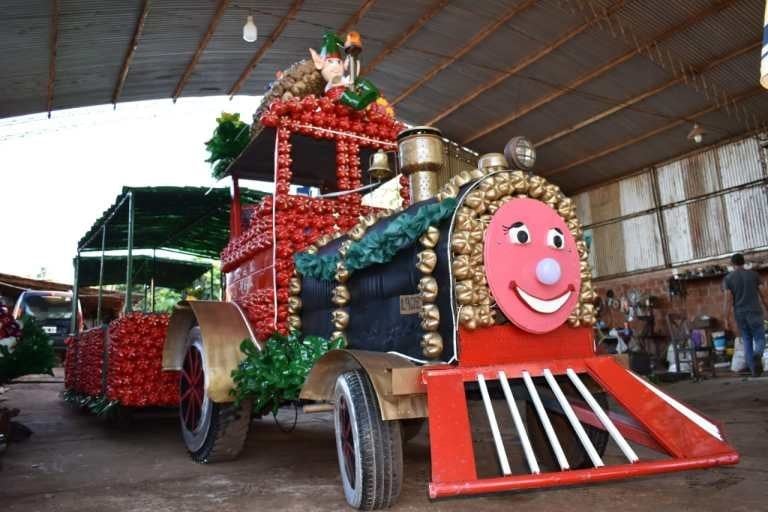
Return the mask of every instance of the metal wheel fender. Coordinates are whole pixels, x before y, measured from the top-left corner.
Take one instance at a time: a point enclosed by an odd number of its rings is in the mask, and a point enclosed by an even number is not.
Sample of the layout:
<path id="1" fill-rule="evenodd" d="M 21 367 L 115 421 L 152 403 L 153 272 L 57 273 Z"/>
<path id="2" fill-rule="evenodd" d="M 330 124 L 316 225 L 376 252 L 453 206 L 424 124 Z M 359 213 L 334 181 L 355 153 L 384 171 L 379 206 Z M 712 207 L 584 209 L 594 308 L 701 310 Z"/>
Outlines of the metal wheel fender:
<path id="1" fill-rule="evenodd" d="M 348 371 L 361 369 L 368 375 L 378 399 L 383 421 L 427 417 L 426 390 L 420 383 L 421 368 L 404 358 L 393 354 L 378 352 L 342 349 L 330 351 L 319 359 L 313 366 L 302 388 L 300 395 L 300 399 L 328 402 L 333 401 L 334 389 L 338 376 Z"/>
<path id="2" fill-rule="evenodd" d="M 245 358 L 240 349 L 240 345 L 244 339 L 255 340 L 246 319 L 237 305 L 233 303 L 216 301 L 182 301 L 177 304 L 170 318 L 163 351 L 163 370 L 181 370 L 188 333 L 193 326 L 199 325 L 204 349 L 205 390 L 212 400 L 220 403 L 233 401 L 229 393 L 234 386 L 230 373 Z"/>

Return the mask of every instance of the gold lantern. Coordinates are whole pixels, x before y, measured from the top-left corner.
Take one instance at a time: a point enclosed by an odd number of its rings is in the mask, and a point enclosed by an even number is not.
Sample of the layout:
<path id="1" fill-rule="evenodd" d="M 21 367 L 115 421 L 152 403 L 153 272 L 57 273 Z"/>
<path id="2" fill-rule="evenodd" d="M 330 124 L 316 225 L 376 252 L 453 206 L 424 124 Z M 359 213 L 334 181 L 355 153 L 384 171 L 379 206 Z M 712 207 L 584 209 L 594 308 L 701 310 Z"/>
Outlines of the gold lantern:
<path id="1" fill-rule="evenodd" d="M 410 196 L 411 204 L 431 198 L 437 193 L 438 187 L 437 173 L 444 165 L 444 143 L 441 132 L 435 128 L 422 126 L 403 130 L 398 136 L 398 151 L 400 170 L 410 178 Z"/>

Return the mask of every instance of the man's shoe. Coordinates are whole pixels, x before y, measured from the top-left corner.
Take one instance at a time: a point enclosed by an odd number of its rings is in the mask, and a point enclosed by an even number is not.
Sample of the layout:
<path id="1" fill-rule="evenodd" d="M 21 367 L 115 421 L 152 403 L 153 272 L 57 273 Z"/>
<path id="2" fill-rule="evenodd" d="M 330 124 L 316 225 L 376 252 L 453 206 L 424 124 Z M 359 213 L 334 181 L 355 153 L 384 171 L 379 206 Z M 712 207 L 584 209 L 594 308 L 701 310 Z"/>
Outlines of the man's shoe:
<path id="1" fill-rule="evenodd" d="M 751 369 L 751 373 L 752 377 L 760 377 L 762 373 L 762 364 L 761 357 L 756 355 L 753 359 L 753 364 Z"/>

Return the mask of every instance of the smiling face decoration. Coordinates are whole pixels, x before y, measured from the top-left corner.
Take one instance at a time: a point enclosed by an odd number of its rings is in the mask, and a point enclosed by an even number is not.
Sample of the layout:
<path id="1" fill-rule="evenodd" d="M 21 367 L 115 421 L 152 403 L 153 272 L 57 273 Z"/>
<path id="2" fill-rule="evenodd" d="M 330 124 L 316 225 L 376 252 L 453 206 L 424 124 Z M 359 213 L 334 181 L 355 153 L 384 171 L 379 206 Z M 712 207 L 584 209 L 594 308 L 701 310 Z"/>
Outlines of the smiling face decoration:
<path id="1" fill-rule="evenodd" d="M 579 256 L 575 241 L 562 218 L 551 208 L 542 202 L 528 198 L 516 198 L 502 205 L 492 217 L 486 233 L 484 252 L 485 270 L 490 289 L 499 308 L 510 321 L 525 331 L 538 334 L 552 331 L 563 324 L 577 305 L 581 284 Z"/>

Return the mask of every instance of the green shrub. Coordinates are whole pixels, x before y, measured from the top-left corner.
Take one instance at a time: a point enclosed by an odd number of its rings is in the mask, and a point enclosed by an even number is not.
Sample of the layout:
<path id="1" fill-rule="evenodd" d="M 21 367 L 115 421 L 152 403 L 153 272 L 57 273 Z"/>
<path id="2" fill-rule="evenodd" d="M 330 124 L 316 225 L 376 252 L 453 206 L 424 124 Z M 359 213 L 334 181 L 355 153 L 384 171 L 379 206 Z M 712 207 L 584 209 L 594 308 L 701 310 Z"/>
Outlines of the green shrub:
<path id="1" fill-rule="evenodd" d="M 342 348 L 344 343 L 342 338 L 331 342 L 319 336 L 304 336 L 298 331 L 293 331 L 287 337 L 275 333 L 265 342 L 263 350 L 259 350 L 252 341 L 245 339 L 240 346 L 246 357 L 232 373 L 235 386 L 231 393 L 235 398 L 236 403 L 249 399 L 253 400 L 255 412 L 276 412 L 281 404 L 297 400 L 302 386 L 311 368 L 319 358 L 332 349 Z"/>
<path id="2" fill-rule="evenodd" d="M 56 363 L 56 356 L 49 337 L 43 330 L 39 323 L 32 318 L 28 317 L 24 319 L 21 335 L 13 349 L 0 345 L 0 383 L 6 382 L 28 374 L 52 374 L 52 370 Z"/>

